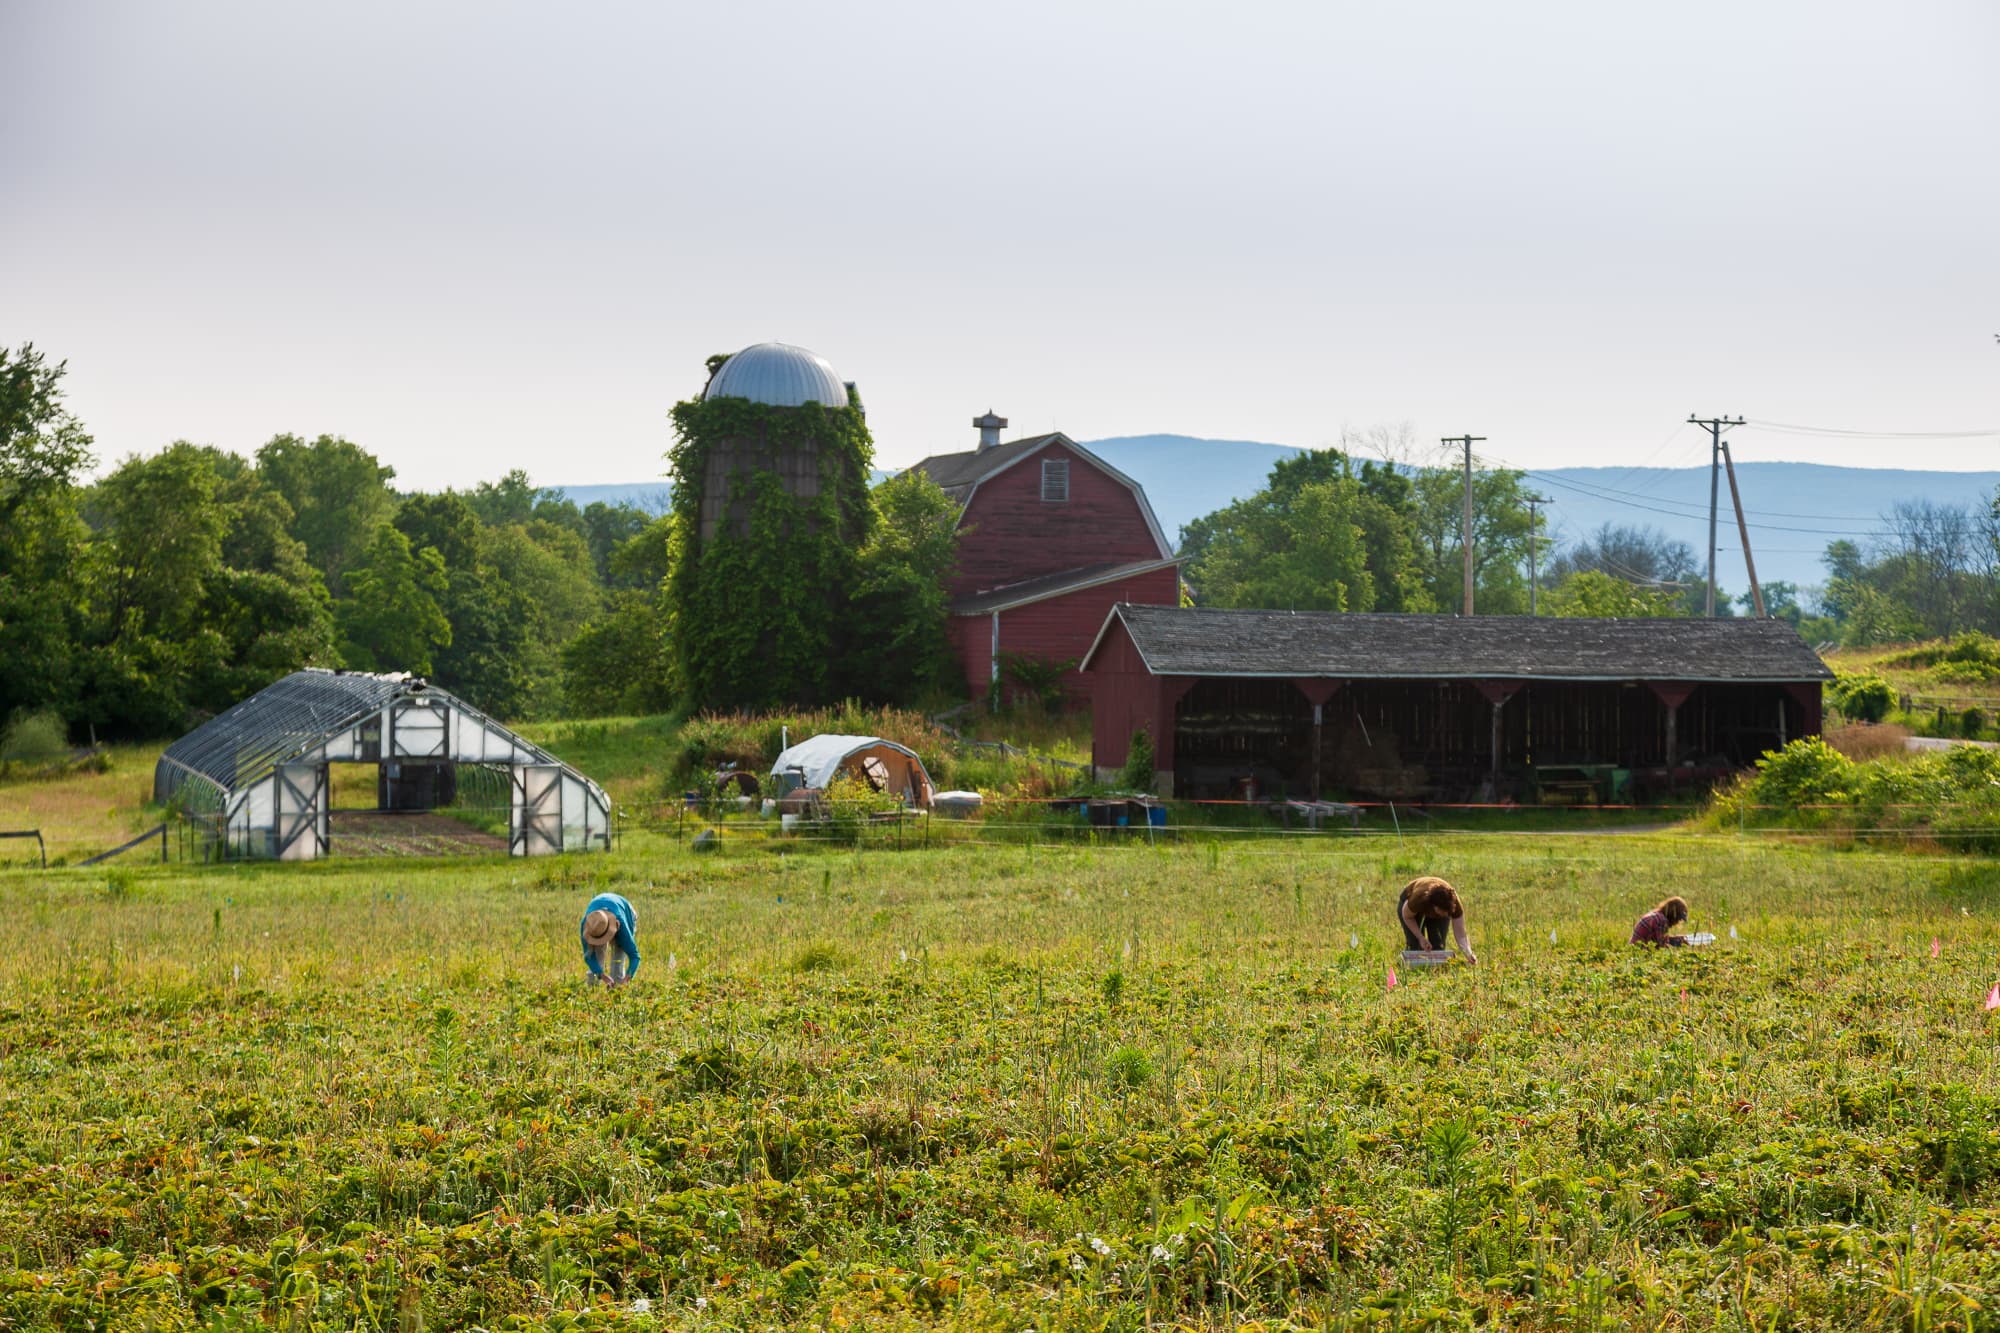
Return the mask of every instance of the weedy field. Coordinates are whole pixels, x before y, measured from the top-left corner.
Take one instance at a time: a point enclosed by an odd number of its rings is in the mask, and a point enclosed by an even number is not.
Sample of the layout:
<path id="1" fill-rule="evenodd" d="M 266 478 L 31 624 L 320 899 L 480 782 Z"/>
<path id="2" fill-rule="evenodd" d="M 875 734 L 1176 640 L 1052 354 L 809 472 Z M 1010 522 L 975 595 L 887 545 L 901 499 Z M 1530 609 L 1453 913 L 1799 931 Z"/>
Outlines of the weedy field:
<path id="1" fill-rule="evenodd" d="M 2000 869 L 1991 862 L 1643 835 L 1322 840 L 1306 846 L 1029 846 L 697 858 L 668 848 L 548 862 L 367 862 L 0 874 L 0 1328 L 712 1328 L 741 1327 L 2000 1328 L 2000 1018 L 1980 1006 L 2000 971 Z M 1390 989 L 1395 888 L 1416 872 L 1444 873 L 1465 890 L 1479 966 L 1405 971 Z M 586 990 L 575 931 L 584 900 L 607 887 L 636 902 L 644 966 L 622 991 Z M 1715 947 L 1653 955 L 1623 943 L 1638 912 L 1669 891 L 1687 894 Z"/>

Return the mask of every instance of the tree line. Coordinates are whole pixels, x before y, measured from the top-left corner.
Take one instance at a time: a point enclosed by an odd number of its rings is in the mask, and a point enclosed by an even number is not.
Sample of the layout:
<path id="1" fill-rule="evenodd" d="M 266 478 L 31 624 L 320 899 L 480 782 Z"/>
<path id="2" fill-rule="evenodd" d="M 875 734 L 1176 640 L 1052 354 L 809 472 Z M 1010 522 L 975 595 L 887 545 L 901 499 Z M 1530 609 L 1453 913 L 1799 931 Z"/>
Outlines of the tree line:
<path id="1" fill-rule="evenodd" d="M 1407 434 L 1379 428 L 1336 448 L 1304 453 L 1276 463 L 1263 489 L 1188 524 L 1182 531 L 1184 574 L 1197 605 L 1363 612 L 1456 612 L 1462 604 L 1464 475 L 1459 468 L 1389 461 L 1409 451 Z M 1826 581 L 1811 587 L 1776 580 L 1761 586 L 1766 613 L 1794 625 L 1809 642 L 1854 646 L 1945 637 L 1972 630 L 2000 634 L 2000 494 L 1957 504 L 1916 501 L 1891 506 L 1869 545 L 1837 539 L 1825 551 Z M 1506 469 L 1475 470 L 1472 483 L 1475 609 L 1480 614 L 1525 614 L 1531 608 L 1550 616 L 1699 616 L 1706 609 L 1705 564 L 1690 545 L 1647 525 L 1609 523 L 1576 539 L 1554 541 L 1543 516 L 1531 508 L 1523 473 Z M 1717 615 L 1752 614 L 1753 595 L 1718 588 Z M 1538 558 L 1531 590 L 1530 542 Z M 1362 446 L 1386 458 L 1358 458 Z"/>
<path id="2" fill-rule="evenodd" d="M 93 482 L 93 440 L 62 399 L 64 367 L 29 346 L 0 352 L 0 720 L 53 715 L 76 737 L 143 738 L 174 735 L 302 666 L 413 672 L 504 719 L 648 713 L 733 702 L 700 694 L 674 650 L 674 518 L 627 504 L 579 506 L 518 472 L 463 490 L 404 492 L 394 486 L 395 472 L 357 443 L 337 436 L 276 435 L 249 457 L 181 440 L 152 455 L 128 457 Z M 927 478 L 901 476 L 869 493 L 842 609 L 849 646 L 820 693 L 895 704 L 934 694 L 950 682 L 945 592 L 955 556 L 955 507 Z"/>
<path id="3" fill-rule="evenodd" d="M 0 663 L 0 716 L 53 710 L 73 729 L 107 738 L 167 735 L 240 700 L 287 672 L 310 665 L 411 671 L 505 717 L 533 717 L 604 703 L 600 655 L 573 652 L 578 641 L 654 598 L 667 545 L 660 521 L 633 505 L 576 505 L 516 474 L 463 491 L 406 494 L 393 488 L 394 472 L 356 443 L 334 436 L 276 435 L 250 458 L 181 440 L 150 456 L 127 458 L 94 482 L 92 440 L 61 399 L 62 365 L 25 346 L 0 350 Z M 661 696 L 642 694 L 616 701 L 652 707 Z M 657 645 L 626 647 L 625 655 L 658 656 Z"/>

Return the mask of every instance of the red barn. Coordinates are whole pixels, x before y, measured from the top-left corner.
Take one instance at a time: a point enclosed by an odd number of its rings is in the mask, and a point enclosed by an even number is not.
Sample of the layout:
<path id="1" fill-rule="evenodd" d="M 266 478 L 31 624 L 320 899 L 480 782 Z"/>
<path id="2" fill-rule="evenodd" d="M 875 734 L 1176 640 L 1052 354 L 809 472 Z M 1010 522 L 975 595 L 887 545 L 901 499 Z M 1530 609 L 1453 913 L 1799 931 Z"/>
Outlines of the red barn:
<path id="1" fill-rule="evenodd" d="M 1113 605 L 1120 603 L 1176 605 L 1179 597 L 1179 562 L 1138 484 L 1059 432 L 999 443 L 1006 420 L 989 413 L 973 422 L 982 432 L 977 450 L 933 456 L 914 464 L 960 504 L 958 572 L 953 584 L 952 642 L 974 696 L 987 691 L 1000 677 L 1000 657 L 1012 654 L 1066 667 L 1063 684 L 1074 696 L 1086 693 L 1077 667 Z"/>

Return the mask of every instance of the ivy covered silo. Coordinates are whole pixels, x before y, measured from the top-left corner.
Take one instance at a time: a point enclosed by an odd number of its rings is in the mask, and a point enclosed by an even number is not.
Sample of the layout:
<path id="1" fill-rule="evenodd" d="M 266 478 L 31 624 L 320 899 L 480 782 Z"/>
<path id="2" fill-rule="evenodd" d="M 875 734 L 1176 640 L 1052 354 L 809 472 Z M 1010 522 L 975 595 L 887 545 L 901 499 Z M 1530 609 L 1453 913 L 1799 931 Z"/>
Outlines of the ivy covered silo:
<path id="1" fill-rule="evenodd" d="M 872 515 L 868 492 L 872 445 L 858 396 L 824 359 L 803 348 L 767 342 L 711 362 L 711 376 L 702 396 L 672 409 L 676 441 L 671 452 L 675 543 L 668 586 L 674 659 L 686 702 L 706 709 L 821 702 L 827 695 L 840 620 Z"/>

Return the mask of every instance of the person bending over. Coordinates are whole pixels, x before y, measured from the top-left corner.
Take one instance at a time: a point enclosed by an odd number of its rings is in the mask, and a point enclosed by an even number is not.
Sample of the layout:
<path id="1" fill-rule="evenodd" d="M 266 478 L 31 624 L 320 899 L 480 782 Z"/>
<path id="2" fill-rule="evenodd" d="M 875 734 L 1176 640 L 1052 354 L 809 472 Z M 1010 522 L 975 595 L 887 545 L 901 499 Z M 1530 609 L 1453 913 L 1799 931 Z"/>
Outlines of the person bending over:
<path id="1" fill-rule="evenodd" d="M 584 956 L 592 984 L 618 985 L 636 975 L 640 962 L 635 930 L 636 916 L 631 904 L 622 895 L 604 892 L 590 900 L 579 928 Z"/>
<path id="2" fill-rule="evenodd" d="M 1649 944 L 1658 947 L 1684 947 L 1687 943 L 1686 936 L 1670 934 L 1671 928 L 1686 921 L 1689 915 L 1688 904 L 1678 895 L 1666 899 L 1640 918 L 1632 931 L 1630 943 L 1634 945 Z"/>
<path id="3" fill-rule="evenodd" d="M 1478 961 L 1468 938 L 1462 902 L 1453 886 L 1439 877 L 1424 876 L 1412 880 L 1402 889 L 1397 906 L 1397 916 L 1405 934 L 1406 948 L 1413 950 L 1441 950 L 1445 948 L 1447 924 L 1459 950 L 1470 964 Z"/>

